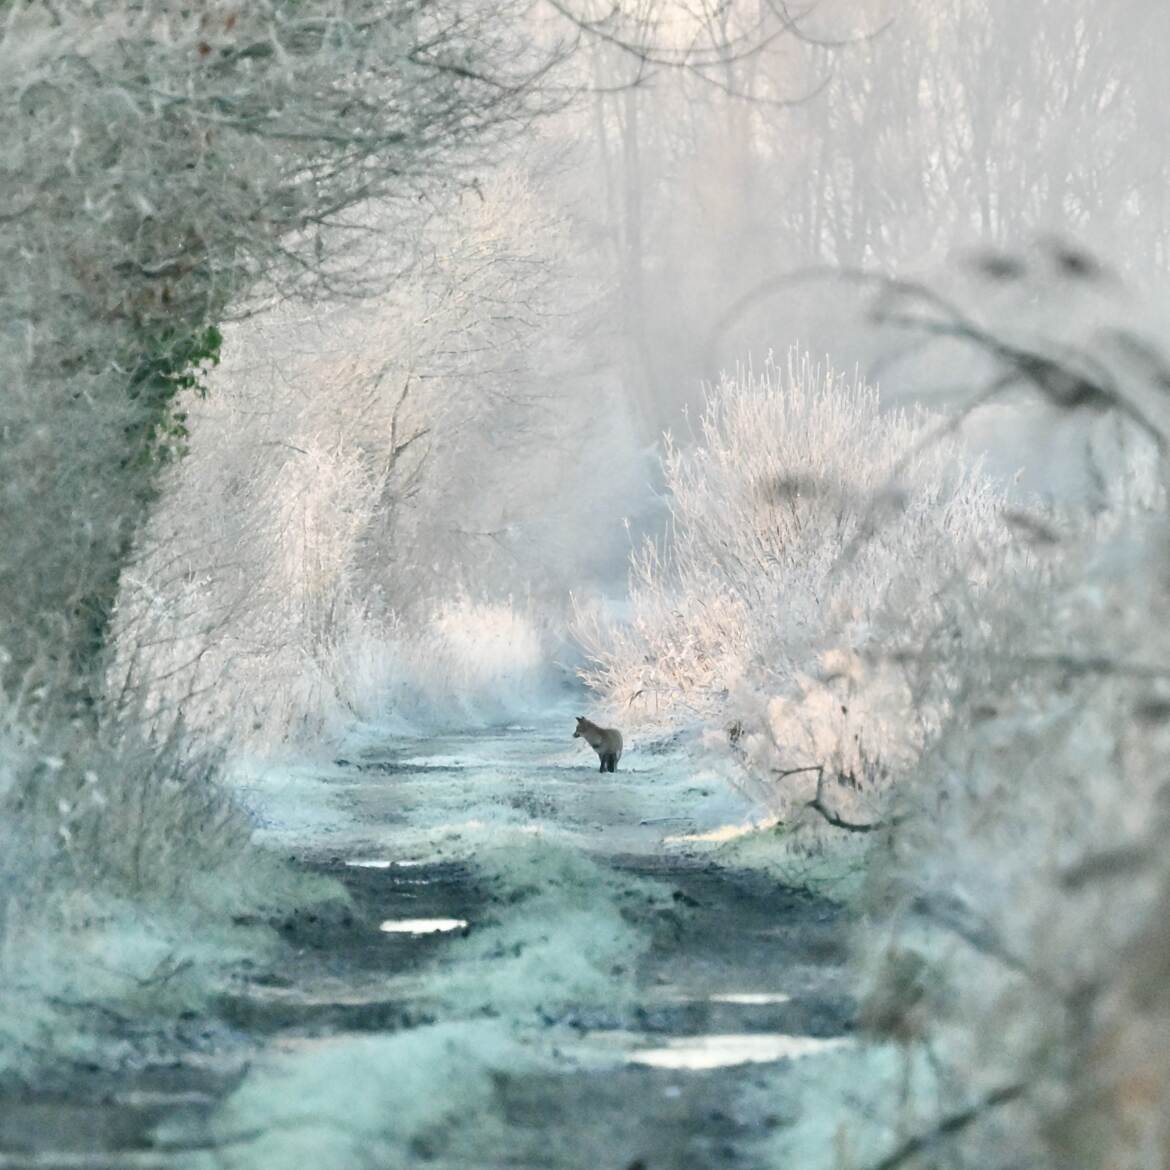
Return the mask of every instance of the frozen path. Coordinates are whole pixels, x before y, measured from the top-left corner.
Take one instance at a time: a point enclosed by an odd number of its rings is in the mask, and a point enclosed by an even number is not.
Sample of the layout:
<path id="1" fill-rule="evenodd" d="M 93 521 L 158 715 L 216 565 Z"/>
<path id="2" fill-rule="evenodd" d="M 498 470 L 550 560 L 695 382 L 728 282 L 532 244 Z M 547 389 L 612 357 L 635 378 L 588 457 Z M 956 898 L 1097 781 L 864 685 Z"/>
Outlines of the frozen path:
<path id="1" fill-rule="evenodd" d="M 785 1117 L 773 1083 L 777 1069 L 799 1070 L 845 1042 L 851 1008 L 842 971 L 844 930 L 837 909 L 757 873 L 728 868 L 687 838 L 745 819 L 748 809 L 671 744 L 631 742 L 616 774 L 600 775 L 594 753 L 571 737 L 572 718 L 560 712 L 535 725 L 418 740 L 375 736 L 331 767 L 256 779 L 247 795 L 267 824 L 261 836 L 303 865 L 342 881 L 352 901 L 345 913 L 297 918 L 282 925 L 289 948 L 278 962 L 228 988 L 222 1006 L 249 1054 L 240 1077 L 184 1086 L 185 1099 L 155 1095 L 119 1148 L 86 1165 L 162 1165 L 274 1170 L 279 1167 L 539 1167 L 590 1170 L 693 1170 L 760 1165 L 760 1144 Z"/>
<path id="2" fill-rule="evenodd" d="M 616 774 L 600 774 L 596 754 L 581 740 L 571 739 L 573 720 L 568 708 L 535 724 L 518 724 L 504 729 L 420 738 L 367 738 L 365 749 L 338 760 L 332 797 L 333 815 L 324 815 L 308 841 L 297 827 L 273 834 L 290 843 L 320 849 L 325 839 L 389 851 L 396 860 L 420 861 L 465 854 L 461 839 L 487 839 L 509 829 L 550 837 L 598 855 L 658 855 L 665 840 L 747 819 L 752 810 L 713 776 L 696 775 L 695 765 L 668 742 L 631 740 Z"/>

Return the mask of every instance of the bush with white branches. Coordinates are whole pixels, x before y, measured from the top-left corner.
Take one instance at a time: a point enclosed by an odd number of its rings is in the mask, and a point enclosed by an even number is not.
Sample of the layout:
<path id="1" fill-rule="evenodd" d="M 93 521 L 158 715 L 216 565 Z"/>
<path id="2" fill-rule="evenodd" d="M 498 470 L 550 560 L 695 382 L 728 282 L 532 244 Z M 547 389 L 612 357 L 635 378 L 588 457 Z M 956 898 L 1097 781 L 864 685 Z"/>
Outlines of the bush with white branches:
<path id="1" fill-rule="evenodd" d="M 358 304 L 341 300 L 309 311 L 296 305 L 227 330 L 223 363 L 210 380 L 214 393 L 191 409 L 192 451 L 170 474 L 120 598 L 118 671 L 162 713 L 182 709 L 189 726 L 270 747 L 289 738 L 315 743 L 342 735 L 346 719 L 450 720 L 510 710 L 545 677 L 530 647 L 532 637 L 551 649 L 536 603 L 553 608 L 608 550 L 625 542 L 616 514 L 639 467 L 609 379 L 558 376 L 549 366 L 569 356 L 591 371 L 594 364 L 573 323 L 588 273 L 568 246 L 566 219 L 520 168 L 507 166 L 420 226 L 424 258 L 387 293 Z M 493 695 L 494 674 L 471 664 L 507 658 L 494 650 L 453 659 L 450 615 L 457 612 L 464 643 L 478 613 L 485 648 L 495 644 L 503 612 L 518 635 L 513 665 L 529 677 Z M 608 477 L 577 461 L 571 475 L 549 454 L 596 441 L 604 426 Z M 609 521 L 590 543 L 577 537 L 583 522 L 597 528 Z"/>
<path id="2" fill-rule="evenodd" d="M 647 544 L 633 561 L 629 623 L 608 625 L 586 611 L 578 616 L 578 632 L 592 658 L 584 676 L 617 706 L 642 719 L 681 713 L 725 727 L 751 788 L 781 813 L 816 792 L 818 778 L 847 786 L 853 794 L 881 787 L 891 772 L 913 762 L 943 710 L 950 675 L 928 676 L 902 654 L 929 633 L 962 637 L 952 592 L 981 593 L 992 581 L 1006 545 L 998 514 L 1004 495 L 951 441 L 926 442 L 939 421 L 928 414 L 883 410 L 876 389 L 792 351 L 784 366 L 769 359 L 762 370 L 742 368 L 710 391 L 694 446 L 669 443 L 663 460 L 672 522 L 665 542 Z"/>
<path id="3" fill-rule="evenodd" d="M 1166 1057 L 1170 1028 L 1167 830 L 1170 758 L 1170 596 L 1167 592 L 1166 401 L 1170 362 L 1155 335 L 1134 330 L 1135 306 L 1124 299 L 1124 325 L 1100 294 L 1100 276 L 1087 260 L 1062 291 L 1055 326 L 1009 349 L 1010 320 L 969 336 L 969 345 L 996 358 L 987 386 L 1011 385 L 1008 369 L 1048 404 L 1049 425 L 1093 419 L 1116 427 L 1116 451 L 1094 469 L 1102 482 L 1095 510 L 1056 515 L 1020 530 L 1034 547 L 1028 570 L 1006 576 L 978 605 L 978 635 L 953 665 L 961 682 L 929 750 L 900 784 L 895 815 L 872 856 L 863 946 L 868 975 L 861 1019 L 871 1033 L 902 1046 L 908 1062 L 929 1054 L 932 1089 L 904 1106 L 928 1121 L 881 1165 L 908 1164 L 916 1142 L 945 1143 L 947 1165 L 992 1170 L 1025 1164 L 1055 1170 L 1145 1170 L 1170 1160 L 1170 1079 Z M 1016 301 L 1045 305 L 1024 271 L 1009 282 Z M 967 402 L 986 401 L 987 390 L 972 386 Z"/>

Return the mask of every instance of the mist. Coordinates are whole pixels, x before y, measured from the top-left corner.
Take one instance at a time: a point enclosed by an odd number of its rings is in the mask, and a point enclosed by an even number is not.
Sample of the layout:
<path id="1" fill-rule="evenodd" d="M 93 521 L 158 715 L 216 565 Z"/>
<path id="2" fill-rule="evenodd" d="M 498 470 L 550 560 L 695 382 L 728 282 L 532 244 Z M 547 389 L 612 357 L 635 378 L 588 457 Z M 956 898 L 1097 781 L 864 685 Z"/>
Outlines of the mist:
<path id="1" fill-rule="evenodd" d="M 1170 119 L 1163 76 L 1170 15 L 1157 0 L 863 0 L 583 3 L 519 0 L 191 6 L 28 1 L 0 13 L 0 86 L 13 113 L 0 132 L 0 470 L 0 1164 L 26 1165 L 661 1168 L 1149 1170 L 1170 1163 L 1167 1063 L 1167 451 L 1170 447 Z"/>

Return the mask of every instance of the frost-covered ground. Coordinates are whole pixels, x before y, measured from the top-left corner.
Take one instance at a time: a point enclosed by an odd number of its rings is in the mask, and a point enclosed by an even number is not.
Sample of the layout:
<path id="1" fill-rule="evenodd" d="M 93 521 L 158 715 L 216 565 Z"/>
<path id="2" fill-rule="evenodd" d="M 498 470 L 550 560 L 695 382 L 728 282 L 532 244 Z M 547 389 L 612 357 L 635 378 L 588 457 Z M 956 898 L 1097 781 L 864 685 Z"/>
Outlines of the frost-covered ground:
<path id="1" fill-rule="evenodd" d="M 599 774 L 596 753 L 572 735 L 577 707 L 570 702 L 536 716 L 496 729 L 417 735 L 389 735 L 367 727 L 330 765 L 241 766 L 237 782 L 261 826 L 260 839 L 276 847 L 317 853 L 342 848 L 347 862 L 381 858 L 395 862 L 470 861 L 518 833 L 595 854 L 655 854 L 665 839 L 751 821 L 754 812 L 719 776 L 669 740 L 628 737 L 618 773 Z"/>
<path id="2" fill-rule="evenodd" d="M 28 1101 L 0 1123 L 6 1165 L 154 1165 L 276 1170 L 283 1167 L 514 1166 L 579 1168 L 775 1166 L 835 1167 L 858 1133 L 867 1149 L 887 1148 L 890 1134 L 858 1129 L 855 1082 L 861 1069 L 876 1093 L 902 1079 L 888 1054 L 860 1051 L 850 1034 L 852 1004 L 845 966 L 846 913 L 826 899 L 787 887 L 766 869 L 750 868 L 720 840 L 749 824 L 752 812 L 710 768 L 675 741 L 629 741 L 617 774 L 600 775 L 591 749 L 571 737 L 574 709 L 557 709 L 510 728 L 421 738 L 367 734 L 359 746 L 329 765 L 239 766 L 236 778 L 260 825 L 260 839 L 299 864 L 342 880 L 352 900 L 344 910 L 292 917 L 283 927 L 289 946 L 277 963 L 249 968 L 224 992 L 223 1013 L 232 1026 L 226 1051 L 211 1043 L 182 1070 L 149 1070 L 89 1107 L 89 1131 L 79 1138 L 77 1093 L 68 1118 L 47 1101 Z"/>

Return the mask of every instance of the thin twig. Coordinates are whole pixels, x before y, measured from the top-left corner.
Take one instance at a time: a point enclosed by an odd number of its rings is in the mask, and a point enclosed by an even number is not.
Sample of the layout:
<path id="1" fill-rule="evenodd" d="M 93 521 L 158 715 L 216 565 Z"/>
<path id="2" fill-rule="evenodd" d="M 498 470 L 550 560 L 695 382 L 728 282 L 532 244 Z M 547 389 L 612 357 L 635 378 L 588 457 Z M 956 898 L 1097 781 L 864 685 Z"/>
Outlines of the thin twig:
<path id="1" fill-rule="evenodd" d="M 932 1129 L 909 1139 L 879 1162 L 873 1165 L 869 1170 L 895 1170 L 919 1154 L 928 1150 L 943 1140 L 958 1134 L 992 1110 L 1020 1098 L 1028 1090 L 1025 1084 L 1013 1084 L 993 1091 L 971 1106 L 945 1118 Z"/>
<path id="2" fill-rule="evenodd" d="M 823 764 L 810 768 L 794 769 L 793 774 L 798 771 L 818 771 L 816 794 L 813 799 L 807 802 L 806 806 L 818 812 L 830 825 L 848 832 L 861 833 L 868 833 L 894 827 L 908 818 L 904 815 L 898 815 L 882 821 L 870 822 L 857 822 L 847 821 L 825 804 L 823 798 L 823 789 L 825 778 Z"/>
<path id="3" fill-rule="evenodd" d="M 818 797 L 808 802 L 806 806 L 818 812 L 830 825 L 848 832 L 861 833 L 868 833 L 894 827 L 906 819 L 905 816 L 897 816 L 884 821 L 868 822 L 853 822 L 847 821 L 835 812 L 827 808 Z"/>
<path id="4" fill-rule="evenodd" d="M 1156 857 L 1155 851 L 1148 845 L 1129 845 L 1097 853 L 1064 870 L 1060 875 L 1061 885 L 1067 890 L 1077 890 L 1096 881 L 1127 877 L 1149 865 Z"/>
<path id="5" fill-rule="evenodd" d="M 814 765 L 810 766 L 787 769 L 772 769 L 773 774 L 777 775 L 781 779 L 794 775 L 812 772 L 823 773 L 823 765 Z"/>
<path id="6" fill-rule="evenodd" d="M 981 954 L 991 957 L 1034 983 L 1058 992 L 1050 979 L 1034 970 L 1022 959 L 1007 947 L 987 921 L 979 917 L 966 904 L 955 898 L 945 898 L 935 895 L 923 895 L 914 899 L 911 907 L 913 911 L 933 924 L 951 932 Z"/>

